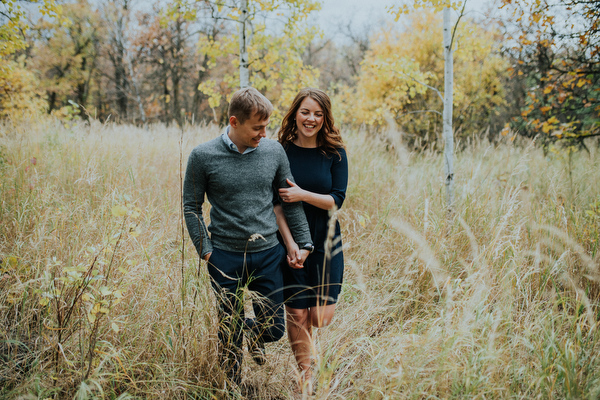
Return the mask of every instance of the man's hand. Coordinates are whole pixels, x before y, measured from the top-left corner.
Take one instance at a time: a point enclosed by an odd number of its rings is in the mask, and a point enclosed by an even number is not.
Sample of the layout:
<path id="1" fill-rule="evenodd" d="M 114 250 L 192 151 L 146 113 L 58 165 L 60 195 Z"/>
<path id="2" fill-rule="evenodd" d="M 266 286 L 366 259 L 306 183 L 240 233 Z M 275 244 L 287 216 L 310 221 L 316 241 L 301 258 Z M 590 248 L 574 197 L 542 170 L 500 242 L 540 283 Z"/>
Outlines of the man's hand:
<path id="1" fill-rule="evenodd" d="M 204 260 L 208 262 L 209 259 L 212 253 L 212 252 L 208 253 L 203 257 Z"/>
<path id="2" fill-rule="evenodd" d="M 300 258 L 298 261 L 299 263 L 303 265 L 304 262 L 310 253 L 308 250 L 302 249 L 298 252 L 300 252 Z"/>
<path id="3" fill-rule="evenodd" d="M 288 188 L 280 188 L 278 191 L 281 198 L 284 202 L 289 203 L 303 201 L 303 198 L 305 191 L 297 185 L 288 179 L 287 178 L 287 183 L 291 186 Z"/>
<path id="4" fill-rule="evenodd" d="M 303 268 L 303 264 L 299 262 L 301 256 L 299 248 L 297 244 L 295 243 L 294 243 L 286 247 L 288 248 L 287 261 L 289 266 L 294 269 L 299 269 Z"/>

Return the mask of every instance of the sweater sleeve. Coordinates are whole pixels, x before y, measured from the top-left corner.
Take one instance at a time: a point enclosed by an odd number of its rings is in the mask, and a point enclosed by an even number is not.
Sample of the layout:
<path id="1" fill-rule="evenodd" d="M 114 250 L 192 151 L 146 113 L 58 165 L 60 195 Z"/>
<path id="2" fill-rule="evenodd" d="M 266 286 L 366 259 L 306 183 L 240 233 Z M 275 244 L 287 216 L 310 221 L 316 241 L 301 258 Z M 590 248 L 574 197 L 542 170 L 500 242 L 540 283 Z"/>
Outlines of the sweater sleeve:
<path id="1" fill-rule="evenodd" d="M 308 243 L 312 243 L 309 227 L 301 202 L 289 203 L 284 202 L 278 199 L 281 205 L 289 227 L 295 242 L 301 247 Z M 283 147 L 279 146 L 277 153 L 279 165 L 277 171 L 274 184 L 275 189 L 290 187 L 285 180 L 288 179 L 295 182 L 291 172 L 288 160 Z"/>
<path id="2" fill-rule="evenodd" d="M 333 154 L 332 156 L 334 160 L 331 167 L 332 183 L 332 188 L 330 194 L 333 198 L 338 209 L 341 207 L 345 199 L 348 180 L 348 166 L 347 155 L 344 148 L 338 148 L 339 156 L 337 154 Z"/>
<path id="3" fill-rule="evenodd" d="M 202 207 L 204 201 L 206 186 L 206 177 L 205 173 L 198 150 L 194 149 L 190 155 L 188 161 L 184 180 L 183 191 L 183 207 L 186 225 L 190 236 L 195 247 L 201 258 L 213 251 L 213 247 L 209 237 L 206 225 L 203 218 Z"/>

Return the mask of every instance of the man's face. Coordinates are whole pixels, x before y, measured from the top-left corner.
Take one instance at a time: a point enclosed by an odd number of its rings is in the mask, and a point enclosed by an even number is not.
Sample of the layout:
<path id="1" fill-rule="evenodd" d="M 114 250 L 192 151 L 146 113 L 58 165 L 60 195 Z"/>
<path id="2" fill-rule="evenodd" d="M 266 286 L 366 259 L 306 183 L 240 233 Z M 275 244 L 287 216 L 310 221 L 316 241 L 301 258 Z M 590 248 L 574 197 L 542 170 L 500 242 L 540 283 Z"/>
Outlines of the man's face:
<path id="1" fill-rule="evenodd" d="M 230 117 L 230 139 L 235 143 L 241 153 L 249 147 L 256 148 L 262 138 L 266 137 L 266 128 L 270 122 L 270 118 L 260 120 L 260 116 L 256 113 L 242 124 L 239 121 L 235 116 Z"/>

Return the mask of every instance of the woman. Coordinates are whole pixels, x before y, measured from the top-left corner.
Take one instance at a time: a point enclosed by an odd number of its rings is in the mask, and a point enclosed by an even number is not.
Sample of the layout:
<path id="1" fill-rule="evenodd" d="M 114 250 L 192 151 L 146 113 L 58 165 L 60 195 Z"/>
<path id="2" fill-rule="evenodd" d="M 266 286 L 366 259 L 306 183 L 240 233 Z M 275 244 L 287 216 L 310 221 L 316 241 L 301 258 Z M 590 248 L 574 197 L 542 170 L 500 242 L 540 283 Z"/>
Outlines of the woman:
<path id="1" fill-rule="evenodd" d="M 305 88 L 298 93 L 282 122 L 278 138 L 287 153 L 295 183 L 288 181 L 289 188 L 279 190 L 280 199 L 285 202 L 303 202 L 315 249 L 302 264 L 298 247 L 294 241 L 280 209 L 276 208 L 280 232 L 288 251 L 288 266 L 284 266 L 284 292 L 286 304 L 288 337 L 300 371 L 299 390 L 312 392 L 311 350 L 312 346 L 312 327 L 320 328 L 329 325 L 333 317 L 342 282 L 344 266 L 339 223 L 335 220 L 334 231 L 329 229 L 330 211 L 341 207 L 345 198 L 348 176 L 347 157 L 339 130 L 335 127 L 329 96 L 319 89 Z"/>

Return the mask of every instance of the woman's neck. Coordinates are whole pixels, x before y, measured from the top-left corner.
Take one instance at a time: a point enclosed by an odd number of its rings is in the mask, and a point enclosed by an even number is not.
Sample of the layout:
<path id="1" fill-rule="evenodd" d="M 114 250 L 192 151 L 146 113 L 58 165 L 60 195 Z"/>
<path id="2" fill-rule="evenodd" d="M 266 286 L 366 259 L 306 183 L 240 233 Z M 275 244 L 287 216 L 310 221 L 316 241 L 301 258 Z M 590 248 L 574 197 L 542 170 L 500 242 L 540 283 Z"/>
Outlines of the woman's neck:
<path id="1" fill-rule="evenodd" d="M 300 136 L 298 136 L 293 142 L 296 146 L 306 148 L 314 148 L 318 147 L 317 144 L 316 136 L 312 138 L 308 138 Z"/>

